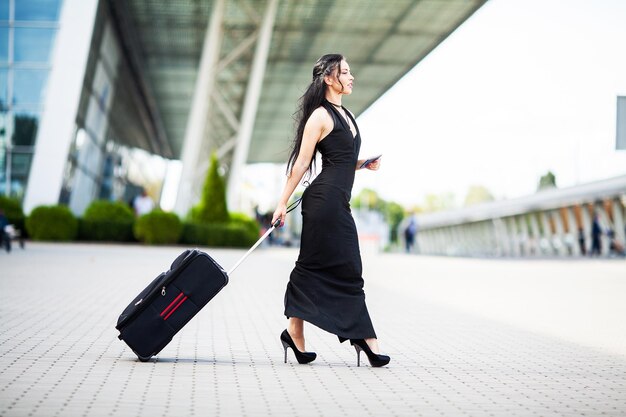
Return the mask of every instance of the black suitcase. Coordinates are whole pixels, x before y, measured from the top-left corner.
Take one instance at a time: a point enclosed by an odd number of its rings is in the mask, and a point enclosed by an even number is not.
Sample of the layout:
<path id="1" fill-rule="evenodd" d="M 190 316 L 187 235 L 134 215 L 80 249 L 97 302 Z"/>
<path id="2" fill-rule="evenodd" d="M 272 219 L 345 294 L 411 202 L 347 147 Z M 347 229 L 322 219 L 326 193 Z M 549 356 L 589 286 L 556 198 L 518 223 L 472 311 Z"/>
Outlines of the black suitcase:
<path id="1" fill-rule="evenodd" d="M 197 249 L 186 250 L 177 257 L 168 271 L 163 272 L 150 283 L 124 310 L 118 319 L 115 328 L 120 331 L 119 339 L 124 341 L 135 353 L 141 362 L 145 362 L 161 351 L 184 326 L 228 283 L 228 277 L 278 226 L 281 220 L 277 220 L 234 266 L 227 272 L 207 254 Z M 289 208 L 288 213 L 298 205 L 294 203 Z"/>
<path id="2" fill-rule="evenodd" d="M 116 327 L 120 332 L 119 338 L 129 346 L 141 361 L 147 361 L 162 350 L 179 330 L 190 320 L 228 283 L 228 276 L 221 266 L 207 254 L 198 250 L 186 250 L 174 260 L 169 270 L 160 274 L 132 301 L 119 317 Z"/>
<path id="3" fill-rule="evenodd" d="M 151 357 L 157 354 L 172 340 L 173 336 L 207 304 L 228 282 L 228 277 L 269 235 L 281 223 L 278 219 L 238 261 L 228 272 L 207 254 L 197 249 L 185 251 L 175 259 L 169 270 L 160 274 L 130 303 L 118 318 L 116 329 L 120 331 L 119 339 L 124 341 L 129 346 L 142 362 L 148 361 Z M 301 197 L 288 207 L 287 213 L 293 211 L 300 203 Z"/>

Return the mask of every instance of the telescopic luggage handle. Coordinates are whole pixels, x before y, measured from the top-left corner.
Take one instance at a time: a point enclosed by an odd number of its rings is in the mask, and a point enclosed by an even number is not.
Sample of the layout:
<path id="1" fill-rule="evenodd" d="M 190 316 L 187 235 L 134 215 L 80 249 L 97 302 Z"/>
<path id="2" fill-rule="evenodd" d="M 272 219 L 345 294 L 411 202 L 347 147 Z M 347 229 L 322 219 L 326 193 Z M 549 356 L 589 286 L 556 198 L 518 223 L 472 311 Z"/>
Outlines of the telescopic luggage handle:
<path id="1" fill-rule="evenodd" d="M 277 219 L 272 225 L 255 243 L 237 262 L 227 273 L 229 277 L 249 255 L 280 225 L 280 219 Z M 287 209 L 286 213 L 293 211 L 300 203 L 302 198 L 300 198 L 293 202 Z"/>

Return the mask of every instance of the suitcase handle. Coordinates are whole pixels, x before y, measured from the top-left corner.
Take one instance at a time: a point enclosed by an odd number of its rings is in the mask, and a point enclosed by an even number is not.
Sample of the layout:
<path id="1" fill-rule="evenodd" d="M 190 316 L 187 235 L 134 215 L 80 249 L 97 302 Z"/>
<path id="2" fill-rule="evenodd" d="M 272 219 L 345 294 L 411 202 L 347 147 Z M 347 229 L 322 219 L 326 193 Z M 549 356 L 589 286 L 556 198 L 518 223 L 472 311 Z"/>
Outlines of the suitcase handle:
<path id="1" fill-rule="evenodd" d="M 229 277 L 235 270 L 249 255 L 251 253 L 276 229 L 280 224 L 280 219 L 277 219 L 272 226 L 272 227 L 268 229 L 244 255 L 237 262 L 227 273 Z M 287 209 L 287 213 L 292 211 L 301 203 L 302 197 L 290 204 Z"/>

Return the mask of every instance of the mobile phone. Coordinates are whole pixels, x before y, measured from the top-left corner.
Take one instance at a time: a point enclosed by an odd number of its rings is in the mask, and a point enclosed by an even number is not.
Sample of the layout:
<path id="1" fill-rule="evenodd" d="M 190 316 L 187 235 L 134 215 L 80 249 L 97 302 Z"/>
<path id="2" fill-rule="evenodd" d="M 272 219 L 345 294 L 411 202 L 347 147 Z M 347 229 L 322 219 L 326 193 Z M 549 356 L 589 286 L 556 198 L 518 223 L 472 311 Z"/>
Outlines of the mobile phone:
<path id="1" fill-rule="evenodd" d="M 369 164 L 376 161 L 377 160 L 383 155 L 381 154 L 380 154 L 376 156 L 368 159 L 363 162 L 359 167 L 359 169 L 361 169 L 365 167 Z"/>

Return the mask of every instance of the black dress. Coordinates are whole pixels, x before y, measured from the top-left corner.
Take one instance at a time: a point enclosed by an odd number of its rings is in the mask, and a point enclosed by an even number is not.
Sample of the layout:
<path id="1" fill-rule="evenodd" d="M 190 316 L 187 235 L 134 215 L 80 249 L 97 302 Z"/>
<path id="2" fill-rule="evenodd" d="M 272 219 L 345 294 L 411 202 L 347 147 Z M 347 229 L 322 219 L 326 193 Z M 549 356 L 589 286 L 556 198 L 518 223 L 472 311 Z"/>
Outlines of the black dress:
<path id="1" fill-rule="evenodd" d="M 316 146 L 322 157 L 322 171 L 305 190 L 302 199 L 302 209 L 303 223 L 299 256 L 288 283 L 285 296 L 285 315 L 302 319 L 338 336 L 340 340 L 350 339 L 376 338 L 375 332 L 366 306 L 363 288 L 362 268 L 356 227 L 350 209 L 350 199 L 361 141 L 359 130 L 354 119 L 349 115 L 358 133 L 354 137 L 345 118 L 328 101 L 322 104 L 333 118 L 335 128 Z"/>

